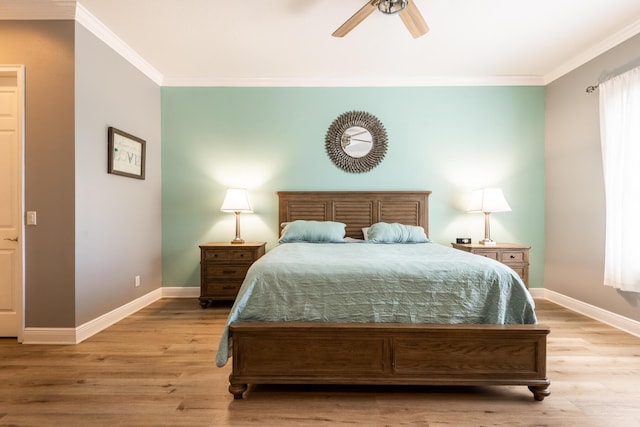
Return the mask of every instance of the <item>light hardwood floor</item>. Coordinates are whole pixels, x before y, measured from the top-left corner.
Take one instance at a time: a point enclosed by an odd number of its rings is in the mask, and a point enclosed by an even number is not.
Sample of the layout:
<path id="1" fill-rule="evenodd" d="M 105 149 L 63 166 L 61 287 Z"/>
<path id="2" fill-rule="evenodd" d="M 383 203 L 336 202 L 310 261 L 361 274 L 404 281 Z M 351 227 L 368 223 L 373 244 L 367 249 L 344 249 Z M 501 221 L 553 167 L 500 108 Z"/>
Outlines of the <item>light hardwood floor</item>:
<path id="1" fill-rule="evenodd" d="M 262 386 L 251 388 L 244 400 L 235 402 L 227 390 L 230 367 L 216 368 L 214 362 L 219 337 L 229 307 L 201 309 L 196 299 L 162 299 L 77 346 L 21 345 L 10 339 L 0 339 L 0 426 L 325 426 L 354 425 L 379 426 L 640 426 L 640 338 L 629 335 L 543 300 L 537 301 L 539 321 L 552 327 L 548 345 L 548 374 L 551 380 L 551 395 L 542 402 L 534 401 L 526 387 L 423 387 Z"/>

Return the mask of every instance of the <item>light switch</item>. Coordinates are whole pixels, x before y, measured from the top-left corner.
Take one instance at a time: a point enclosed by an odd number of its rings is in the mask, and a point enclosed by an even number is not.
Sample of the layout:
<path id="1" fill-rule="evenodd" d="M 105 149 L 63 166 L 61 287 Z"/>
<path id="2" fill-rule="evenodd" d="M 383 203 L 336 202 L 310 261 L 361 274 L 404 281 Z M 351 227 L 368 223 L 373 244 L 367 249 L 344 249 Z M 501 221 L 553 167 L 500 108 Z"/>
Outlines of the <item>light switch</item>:
<path id="1" fill-rule="evenodd" d="M 37 212 L 35 211 L 27 211 L 27 225 L 37 225 Z"/>

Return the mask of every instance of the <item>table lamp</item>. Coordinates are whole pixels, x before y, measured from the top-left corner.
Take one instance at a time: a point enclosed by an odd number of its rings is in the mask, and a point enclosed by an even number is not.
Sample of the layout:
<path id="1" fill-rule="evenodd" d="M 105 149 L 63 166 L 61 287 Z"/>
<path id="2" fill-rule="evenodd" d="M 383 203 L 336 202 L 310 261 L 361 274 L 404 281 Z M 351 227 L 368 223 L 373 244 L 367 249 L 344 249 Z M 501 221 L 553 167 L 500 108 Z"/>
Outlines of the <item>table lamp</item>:
<path id="1" fill-rule="evenodd" d="M 493 212 L 498 212 L 511 211 L 511 209 L 505 198 L 501 189 L 497 188 L 484 188 L 473 191 L 467 212 L 482 212 L 485 216 L 485 228 L 484 239 L 479 242 L 480 244 L 487 245 L 495 245 L 496 243 L 490 238 L 490 222 L 489 215 Z"/>
<path id="2" fill-rule="evenodd" d="M 223 212 L 234 212 L 236 221 L 235 239 L 230 242 L 233 244 L 241 244 L 245 242 L 240 235 L 240 213 L 251 213 L 253 212 L 246 189 L 236 188 L 228 188 L 223 203 L 220 209 Z"/>

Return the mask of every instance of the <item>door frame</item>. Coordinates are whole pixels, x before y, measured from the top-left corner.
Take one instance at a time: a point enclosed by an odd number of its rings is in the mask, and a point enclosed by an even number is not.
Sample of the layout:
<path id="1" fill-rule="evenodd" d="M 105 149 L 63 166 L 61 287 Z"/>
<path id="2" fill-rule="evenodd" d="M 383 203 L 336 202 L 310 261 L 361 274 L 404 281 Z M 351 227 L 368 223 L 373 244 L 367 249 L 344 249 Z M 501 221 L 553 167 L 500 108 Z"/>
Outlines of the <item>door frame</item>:
<path id="1" fill-rule="evenodd" d="M 18 250 L 20 258 L 20 268 L 19 277 L 15 286 L 20 289 L 15 289 L 18 296 L 17 313 L 19 324 L 18 323 L 17 342 L 23 342 L 25 326 L 25 236 L 24 208 L 25 204 L 25 107 L 26 103 L 25 96 L 25 65 L 10 65 L 0 64 L 0 73 L 12 74 L 16 76 L 16 82 L 18 109 L 18 127 L 19 159 L 18 163 L 19 174 L 19 204 L 18 209 L 21 214 L 21 218 L 19 232 L 19 245 Z"/>

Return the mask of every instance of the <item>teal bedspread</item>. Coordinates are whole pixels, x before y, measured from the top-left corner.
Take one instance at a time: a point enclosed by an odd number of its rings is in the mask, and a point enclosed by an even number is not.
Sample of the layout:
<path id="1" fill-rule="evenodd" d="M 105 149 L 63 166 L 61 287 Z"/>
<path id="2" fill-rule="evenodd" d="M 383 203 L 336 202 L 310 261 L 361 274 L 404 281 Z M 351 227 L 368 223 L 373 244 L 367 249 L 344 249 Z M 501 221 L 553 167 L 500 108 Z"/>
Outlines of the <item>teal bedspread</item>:
<path id="1" fill-rule="evenodd" d="M 406 244 L 342 243 L 286 243 L 277 246 L 256 262 L 249 270 L 230 313 L 219 344 L 216 360 L 217 366 L 224 366 L 230 356 L 229 339 L 229 325 L 234 322 L 247 321 L 367 322 L 462 324 L 536 324 L 533 300 L 520 278 L 513 270 L 496 261 L 434 243 Z"/>

